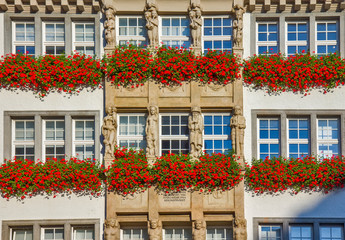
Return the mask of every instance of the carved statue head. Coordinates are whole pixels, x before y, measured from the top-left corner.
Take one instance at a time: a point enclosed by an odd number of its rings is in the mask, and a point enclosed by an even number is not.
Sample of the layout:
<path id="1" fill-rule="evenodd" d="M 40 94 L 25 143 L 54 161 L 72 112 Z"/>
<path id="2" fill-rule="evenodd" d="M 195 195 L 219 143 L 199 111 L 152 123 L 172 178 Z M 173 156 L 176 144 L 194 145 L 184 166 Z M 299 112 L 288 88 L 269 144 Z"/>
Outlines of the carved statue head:
<path id="1" fill-rule="evenodd" d="M 150 227 L 151 229 L 155 229 L 159 227 L 159 220 L 155 219 L 153 219 L 149 221 Z"/>
<path id="2" fill-rule="evenodd" d="M 237 115 L 242 115 L 242 111 L 241 107 L 237 105 L 238 106 L 235 106 L 234 110 L 234 114 Z"/>
<path id="3" fill-rule="evenodd" d="M 105 223 L 104 224 L 106 228 L 114 228 L 119 227 L 119 224 L 117 220 L 113 218 L 105 220 Z"/>
<path id="4" fill-rule="evenodd" d="M 155 9 L 151 11 L 153 12 L 151 14 L 153 19 L 157 18 L 158 16 L 158 14 L 156 10 Z"/>
<path id="5" fill-rule="evenodd" d="M 112 108 L 112 113 L 116 113 L 117 111 L 117 109 L 114 105 Z"/>
<path id="6" fill-rule="evenodd" d="M 195 12 L 197 17 L 201 17 L 201 12 L 200 8 L 196 8 Z"/>
<path id="7" fill-rule="evenodd" d="M 148 108 L 150 115 L 156 115 L 157 113 L 157 107 L 155 106 L 149 106 Z"/>
<path id="8" fill-rule="evenodd" d="M 189 16 L 192 20 L 195 16 L 195 12 L 196 11 L 192 10 L 190 11 L 189 12 Z"/>
<path id="9" fill-rule="evenodd" d="M 237 218 L 236 217 L 235 222 L 236 227 L 241 228 L 245 228 L 246 226 L 246 219 L 242 218 Z"/>
<path id="10" fill-rule="evenodd" d="M 112 107 L 110 106 L 106 109 L 106 113 L 109 115 L 113 114 L 112 113 Z"/>
<path id="11" fill-rule="evenodd" d="M 198 117 L 196 116 L 200 116 L 201 112 L 201 111 L 200 107 L 193 107 L 191 111 L 192 113 L 193 118 Z"/>
<path id="12" fill-rule="evenodd" d="M 195 229 L 199 230 L 203 228 L 203 221 L 201 220 L 196 220 L 195 223 Z"/>

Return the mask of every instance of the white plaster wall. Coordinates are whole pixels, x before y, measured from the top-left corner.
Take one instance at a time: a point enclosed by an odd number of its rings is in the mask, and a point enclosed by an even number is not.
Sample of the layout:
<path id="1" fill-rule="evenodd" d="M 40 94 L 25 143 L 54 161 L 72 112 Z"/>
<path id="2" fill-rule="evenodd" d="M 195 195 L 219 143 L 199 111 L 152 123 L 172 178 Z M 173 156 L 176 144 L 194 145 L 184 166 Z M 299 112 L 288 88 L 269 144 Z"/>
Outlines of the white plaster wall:
<path id="1" fill-rule="evenodd" d="M 249 57 L 250 56 L 251 48 L 251 44 L 250 46 L 251 39 L 250 22 L 251 14 L 249 13 L 245 13 L 243 16 L 243 43 L 244 47 L 243 52 L 243 58 L 245 59 Z"/>
<path id="2" fill-rule="evenodd" d="M 4 55 L 4 13 L 0 13 L 0 57 Z"/>
<path id="3" fill-rule="evenodd" d="M 105 212 L 105 197 L 77 196 L 73 194 L 69 196 L 60 196 L 54 197 L 37 196 L 21 201 L 14 199 L 7 200 L 0 197 L 0 223 L 4 220 L 31 220 L 35 219 L 39 220 L 48 219 L 100 219 L 102 230 L 102 225 L 104 221 Z M 72 95 L 55 93 L 51 94 L 41 100 L 31 92 L 0 90 L 0 132 L 4 133 L 4 111 L 58 111 L 95 110 L 100 111 L 100 124 L 102 124 L 103 112 L 103 89 L 98 89 L 91 92 L 86 89 L 77 95 Z M 4 136 L 0 135 L 0 163 L 2 162 L 3 154 Z M 96 158 L 101 159 L 101 155 Z M 0 233 L 1 231 L 1 223 L 0 225 Z"/>
<path id="4" fill-rule="evenodd" d="M 18 90 L 19 91 L 10 91 L 2 89 L 0 92 L 0 132 L 4 133 L 4 111 L 70 111 L 95 110 L 100 111 L 100 124 L 99 128 L 101 128 L 103 113 L 103 101 L 104 103 L 103 89 L 97 89 L 93 91 L 86 89 L 82 90 L 78 95 L 71 95 L 63 93 L 52 93 L 41 99 L 30 91 L 27 92 Z M 4 153 L 3 149 L 5 136 L 0 135 L 0 163 L 3 161 Z M 101 159 L 101 156 L 96 156 L 96 159 Z"/>
<path id="5" fill-rule="evenodd" d="M 14 199 L 6 200 L 0 197 L 0 234 L 2 230 L 2 226 L 1 222 L 5 220 L 47 220 L 52 219 L 56 220 L 63 219 L 99 219 L 100 223 L 100 240 L 103 232 L 103 226 L 105 215 L 105 198 L 101 197 L 81 196 L 71 195 L 69 196 L 58 196 L 55 198 L 51 197 L 37 196 L 21 201 Z"/>
<path id="6" fill-rule="evenodd" d="M 258 230 L 253 228 L 253 218 L 257 217 L 264 218 L 269 222 L 269 218 L 296 218 L 300 217 L 319 218 L 345 218 L 345 206 L 344 202 L 345 196 L 345 190 L 339 190 L 328 194 L 316 193 L 300 193 L 296 195 L 291 195 L 290 193 L 280 194 L 275 196 L 267 195 L 259 195 L 261 196 L 252 195 L 252 192 L 245 192 L 245 215 L 247 220 L 248 240 L 253 239 L 253 232 Z M 252 140 L 251 136 L 252 132 L 251 126 L 251 122 L 256 120 L 251 118 L 251 111 L 255 109 L 312 109 L 325 110 L 329 109 L 336 110 L 345 110 L 345 87 L 338 88 L 331 92 L 326 94 L 321 93 L 319 90 L 312 91 L 310 95 L 304 96 L 303 94 L 285 93 L 277 95 L 270 95 L 263 91 L 255 91 L 245 87 L 244 90 L 244 115 L 247 121 L 247 125 L 245 135 L 245 157 L 247 162 L 251 162 L 252 156 Z"/>

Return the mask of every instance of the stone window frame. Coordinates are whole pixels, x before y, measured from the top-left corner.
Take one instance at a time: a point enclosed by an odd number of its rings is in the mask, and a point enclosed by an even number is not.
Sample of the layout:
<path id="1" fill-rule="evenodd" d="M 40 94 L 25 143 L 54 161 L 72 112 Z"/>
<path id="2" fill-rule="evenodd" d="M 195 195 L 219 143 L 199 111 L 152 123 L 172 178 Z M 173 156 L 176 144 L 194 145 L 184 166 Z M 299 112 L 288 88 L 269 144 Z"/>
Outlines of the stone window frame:
<path id="1" fill-rule="evenodd" d="M 19 119 L 34 119 L 34 135 L 35 133 L 34 146 L 35 160 L 39 159 L 43 160 L 43 133 L 44 129 L 43 122 L 44 119 L 64 119 L 65 123 L 65 154 L 68 158 L 73 155 L 73 149 L 74 143 L 73 134 L 73 129 L 74 119 L 93 119 L 95 123 L 95 137 L 94 141 L 95 145 L 95 158 L 99 161 L 101 161 L 100 142 L 101 131 L 100 128 L 100 111 L 76 111 L 70 110 L 72 111 L 4 111 L 4 133 L 3 137 L 4 143 L 4 159 L 12 159 L 13 147 L 12 143 L 13 135 L 12 128 L 14 120 Z"/>
<path id="2" fill-rule="evenodd" d="M 207 52 L 207 49 L 205 49 L 204 44 L 205 41 L 216 41 L 218 40 L 223 42 L 225 40 L 230 40 L 231 44 L 231 50 L 229 51 L 232 51 L 233 43 L 232 38 L 233 20 L 234 20 L 232 16 L 230 15 L 221 14 L 219 15 L 206 15 L 202 16 L 202 23 L 203 25 L 201 26 L 202 32 L 202 52 L 205 53 Z M 230 19 L 231 35 L 208 35 L 209 36 L 204 35 L 204 30 L 205 26 L 204 22 L 206 18 L 207 19 L 210 18 L 213 20 L 215 18 L 221 18 L 222 20 L 226 18 L 228 18 Z M 210 50 L 215 50 L 212 48 L 210 48 Z M 220 27 L 223 28 L 223 25 Z M 223 45 L 222 48 L 223 50 Z"/>
<path id="3" fill-rule="evenodd" d="M 100 219 L 58 219 L 60 220 L 52 219 L 46 220 L 10 220 L 2 221 L 2 232 L 1 239 L 6 240 L 12 240 L 12 229 L 33 229 L 33 240 L 37 240 L 41 239 L 43 233 L 42 229 L 48 227 L 64 227 L 64 240 L 73 240 L 73 232 L 74 228 L 81 227 L 92 227 L 94 231 L 95 240 L 101 240 L 100 237 L 101 230 L 100 225 Z"/>
<path id="4" fill-rule="evenodd" d="M 101 57 L 101 45 L 103 45 L 103 41 L 101 38 L 101 25 L 99 24 L 101 19 L 101 14 L 70 14 L 50 13 L 52 14 L 38 13 L 33 14 L 27 13 L 21 13 L 20 15 L 15 13 L 7 13 L 7 11 L 4 15 L 4 31 L 10 34 L 5 34 L 4 39 L 4 54 L 6 54 L 14 52 L 14 46 L 13 44 L 14 38 L 13 31 L 14 33 L 13 22 L 23 21 L 27 21 L 29 20 L 33 22 L 35 26 L 35 40 L 34 44 L 35 48 L 35 56 L 43 55 L 43 46 L 44 42 L 43 33 L 43 22 L 48 21 L 63 21 L 65 25 L 65 52 L 67 56 L 73 53 L 73 22 L 93 22 L 95 27 L 95 38 L 94 40 L 95 54 L 97 57 Z"/>
<path id="5" fill-rule="evenodd" d="M 127 42 L 129 42 L 131 40 L 138 42 L 138 41 L 142 42 L 140 46 L 147 47 L 149 43 L 148 44 L 148 39 L 146 25 L 146 20 L 144 16 L 145 15 L 135 15 L 131 14 L 133 15 L 117 15 L 115 16 L 116 32 L 116 44 L 120 46 L 120 41 L 126 41 L 126 45 L 128 45 Z M 120 18 L 128 18 L 126 19 L 134 18 L 138 18 L 136 19 L 142 18 L 144 23 L 143 27 L 144 31 L 144 35 L 138 35 L 140 34 L 134 35 L 120 35 L 120 25 L 119 27 Z M 136 27 L 138 28 L 139 25 L 137 23 Z"/>
<path id="6" fill-rule="evenodd" d="M 120 142 L 122 140 L 140 140 L 144 141 L 144 146 L 145 146 L 144 150 L 146 147 L 146 135 L 145 131 L 147 120 L 147 113 L 141 112 L 137 112 L 139 113 L 118 113 L 117 116 L 117 121 L 118 125 L 117 132 L 117 138 L 118 146 L 121 147 Z M 143 135 L 137 134 L 139 135 L 120 135 L 120 117 L 122 116 L 136 116 L 138 117 L 143 116 L 145 120 L 144 130 L 144 134 Z M 130 146 L 127 147 L 130 148 Z M 139 126 L 138 124 L 137 126 Z"/>
<path id="7" fill-rule="evenodd" d="M 341 226 L 343 231 L 343 238 L 344 240 L 345 218 L 297 218 L 299 217 L 293 218 L 284 218 L 266 217 L 268 218 L 259 217 L 253 219 L 253 239 L 260 240 L 260 226 L 265 225 L 280 225 L 282 230 L 282 234 L 281 239 L 289 239 L 289 229 L 291 225 L 308 225 L 312 226 L 312 239 L 320 239 L 320 232 L 319 230 L 321 226 L 330 226 L 332 225 Z"/>
<path id="8" fill-rule="evenodd" d="M 66 30 L 64 26 L 63 30 L 64 28 L 64 40 L 62 41 L 55 41 L 57 40 L 51 41 L 47 41 L 46 38 L 47 28 L 47 24 L 54 24 L 54 35 L 56 38 L 56 25 L 61 25 L 65 26 L 65 25 L 64 21 L 51 21 L 47 20 L 42 22 L 43 26 L 42 27 L 42 53 L 45 54 L 46 52 L 46 48 L 49 47 L 54 47 L 54 54 L 52 54 L 56 56 L 62 54 L 57 54 L 56 46 L 57 47 L 64 47 L 65 50 L 66 41 L 66 37 L 65 39 L 66 34 Z"/>
<path id="9" fill-rule="evenodd" d="M 265 21 L 277 21 L 279 33 L 284 33 L 279 35 L 278 46 L 278 51 L 287 56 L 286 47 L 287 38 L 286 34 L 286 23 L 292 21 L 301 21 L 303 20 L 308 22 L 309 30 L 309 34 L 308 38 L 309 42 L 309 49 L 311 53 L 316 52 L 316 41 L 317 43 L 316 34 L 316 23 L 319 21 L 336 21 L 339 23 L 338 28 L 339 31 L 338 36 L 339 37 L 338 48 L 340 54 L 343 58 L 345 55 L 345 43 L 344 39 L 345 33 L 345 12 L 316 12 L 306 13 L 298 12 L 293 14 L 286 12 L 281 13 L 251 13 L 251 20 L 250 32 L 256 34 L 251 34 L 250 55 L 253 55 L 257 53 L 257 31 L 256 27 L 258 22 Z"/>
<path id="10" fill-rule="evenodd" d="M 177 113 L 171 112 L 162 112 L 164 113 L 159 113 L 159 156 L 165 155 L 163 154 L 162 153 L 162 141 L 165 140 L 187 140 L 188 142 L 188 154 L 190 151 L 190 137 L 189 128 L 188 130 L 188 134 L 186 135 L 163 135 L 162 132 L 162 116 L 187 116 L 187 119 L 190 115 L 190 113 L 186 112 L 175 112 Z M 178 126 L 180 127 L 184 125 L 179 124 Z M 188 127 L 188 119 L 187 121 L 187 129 Z M 170 145 L 171 147 L 171 143 L 170 141 Z M 171 127 L 171 122 L 170 125 Z"/>
<path id="11" fill-rule="evenodd" d="M 204 127 L 202 135 L 202 141 L 203 145 L 202 149 L 203 151 L 206 150 L 205 145 L 205 140 L 222 140 L 223 143 L 221 144 L 225 144 L 224 143 L 225 140 L 229 140 L 232 141 L 231 136 L 231 129 L 230 125 L 233 114 L 230 112 L 203 112 L 202 115 L 204 122 Z M 205 132 L 205 115 L 208 116 L 221 116 L 223 121 L 223 117 L 226 116 L 230 117 L 230 121 L 229 121 L 228 125 L 230 128 L 230 133 L 229 135 L 224 134 L 220 135 L 214 135 L 216 134 L 210 135 L 206 135 Z M 226 149 L 225 150 L 224 145 L 222 147 L 222 152 L 231 151 L 233 146 L 229 146 L 231 147 L 230 149 Z M 223 132 L 223 127 L 227 125 L 223 124 L 222 125 L 222 130 Z M 214 124 L 210 125 L 213 126 L 214 126 Z"/>
<path id="12" fill-rule="evenodd" d="M 190 20 L 187 15 L 180 14 L 178 15 L 162 15 L 158 16 L 159 23 L 158 30 L 159 38 L 159 42 L 162 43 L 165 41 L 176 41 L 174 40 L 181 42 L 189 42 L 189 46 L 183 46 L 183 43 L 181 46 L 185 48 L 189 48 L 191 46 L 192 42 L 192 38 L 189 23 L 190 25 Z M 183 18 L 184 18 L 189 22 L 188 27 L 189 31 L 188 35 L 176 35 L 178 36 L 170 35 L 166 35 L 166 36 L 162 34 L 163 28 L 162 22 L 163 18 L 168 18 L 172 19 L 177 18 L 181 20 Z M 181 24 L 178 26 L 181 27 Z"/>
<path id="13" fill-rule="evenodd" d="M 281 156 L 287 157 L 288 149 L 288 124 L 287 120 L 290 118 L 307 117 L 310 119 L 310 131 L 309 135 L 310 153 L 312 155 L 317 155 L 318 151 L 317 120 L 323 118 L 338 118 L 340 122 L 339 127 L 339 131 L 340 135 L 339 140 L 339 155 L 345 155 L 345 132 L 341 129 L 345 129 L 345 111 L 337 110 L 329 110 L 319 109 L 312 110 L 290 109 L 283 110 L 273 109 L 256 109 L 251 111 L 251 127 L 252 131 L 251 135 L 252 139 L 252 157 L 257 159 L 259 158 L 258 139 L 258 119 L 267 117 L 268 118 L 272 118 L 274 117 L 280 119 L 280 152 Z"/>

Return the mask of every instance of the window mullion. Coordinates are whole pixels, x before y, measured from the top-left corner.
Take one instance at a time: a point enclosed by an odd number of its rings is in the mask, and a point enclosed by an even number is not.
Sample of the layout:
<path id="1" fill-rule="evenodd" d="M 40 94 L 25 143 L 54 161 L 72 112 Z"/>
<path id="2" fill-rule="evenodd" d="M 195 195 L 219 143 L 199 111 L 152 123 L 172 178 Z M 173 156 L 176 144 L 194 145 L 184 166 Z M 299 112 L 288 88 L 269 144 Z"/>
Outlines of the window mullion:
<path id="1" fill-rule="evenodd" d="M 34 124 L 35 128 L 34 133 L 34 154 L 34 160 L 41 159 L 43 158 L 42 151 L 43 138 L 42 137 L 42 119 L 40 115 L 35 115 L 34 120 Z"/>

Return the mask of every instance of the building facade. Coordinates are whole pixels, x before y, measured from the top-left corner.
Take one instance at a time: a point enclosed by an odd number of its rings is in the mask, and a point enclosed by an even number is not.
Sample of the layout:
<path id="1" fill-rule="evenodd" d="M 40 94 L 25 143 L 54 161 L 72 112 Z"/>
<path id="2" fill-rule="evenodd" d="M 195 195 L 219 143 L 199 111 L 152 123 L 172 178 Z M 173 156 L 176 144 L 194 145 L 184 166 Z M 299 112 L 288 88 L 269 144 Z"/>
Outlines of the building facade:
<path id="1" fill-rule="evenodd" d="M 344 89 L 338 88 L 327 94 L 314 89 L 308 96 L 298 93 L 271 94 L 261 89 L 253 89 L 243 84 L 243 79 L 239 78 L 227 85 L 207 84 L 202 86 L 193 80 L 178 86 L 165 86 L 149 81 L 137 88 L 117 86 L 106 80 L 103 89 L 85 89 L 77 95 L 53 93 L 42 99 L 34 96 L 30 91 L 1 89 L 0 94 L 0 160 L 17 158 L 38 159 L 71 157 L 96 158 L 109 167 L 113 158 L 114 141 L 121 146 L 145 149 L 149 162 L 166 153 L 189 153 L 196 158 L 201 151 L 223 153 L 233 150 L 240 161 L 277 156 L 298 157 L 305 155 L 344 155 L 345 151 L 345 107 L 342 100 Z M 142 46 L 153 52 L 161 45 L 191 48 L 197 56 L 209 50 L 231 51 L 243 60 L 255 54 L 271 54 L 279 52 L 289 56 L 306 50 L 321 56 L 336 52 L 345 57 L 345 2 L 338 0 L 283 1 L 263 0 L 160 0 L 52 1 L 12 1 L 0 0 L 0 55 L 23 53 L 31 56 L 68 54 L 76 52 L 101 58 L 102 54 L 111 54 L 117 46 L 130 44 Z M 3 240 L 71 239 L 75 240 L 152 239 L 205 239 L 210 240 L 241 239 L 278 240 L 345 239 L 345 226 L 344 191 L 337 190 L 325 195 L 319 192 L 307 193 L 254 194 L 244 186 L 243 181 L 232 189 L 210 193 L 188 192 L 169 194 L 158 193 L 151 188 L 142 193 L 124 196 L 111 192 L 99 197 L 64 195 L 54 197 L 36 196 L 22 201 L 0 199 L 0 227 Z M 243 125 L 244 135 L 230 124 L 235 117 Z M 193 120 L 200 132 L 189 127 Z"/>

